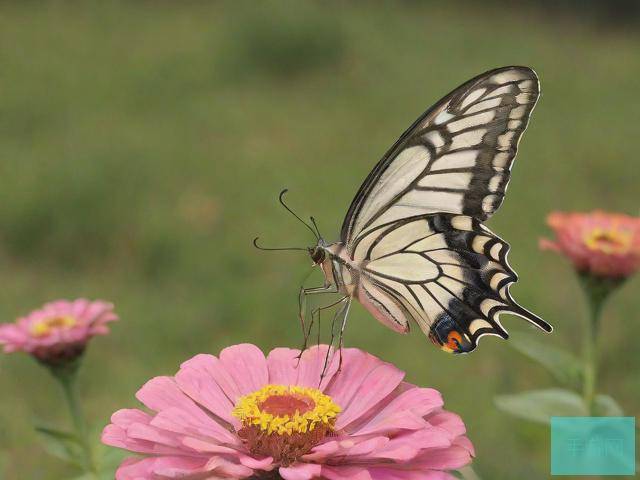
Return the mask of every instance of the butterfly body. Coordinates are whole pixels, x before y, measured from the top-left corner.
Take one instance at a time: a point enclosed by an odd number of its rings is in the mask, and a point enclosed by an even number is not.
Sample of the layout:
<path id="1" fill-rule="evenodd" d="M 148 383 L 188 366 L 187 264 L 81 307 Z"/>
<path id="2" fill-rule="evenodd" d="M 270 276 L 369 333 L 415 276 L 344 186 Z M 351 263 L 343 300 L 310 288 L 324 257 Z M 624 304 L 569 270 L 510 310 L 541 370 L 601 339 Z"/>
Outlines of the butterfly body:
<path id="1" fill-rule="evenodd" d="M 328 244 L 320 237 L 317 245 L 308 249 L 311 258 L 315 266 L 320 266 L 325 278 L 325 288 L 332 288 L 335 293 L 339 293 L 347 296 L 351 296 L 357 284 L 357 280 L 359 275 L 358 266 L 353 263 L 346 253 L 345 247 L 343 243 L 339 242 Z"/>
<path id="2" fill-rule="evenodd" d="M 438 102 L 415 121 L 387 152 L 365 180 L 355 197 L 344 220 L 339 241 L 329 244 L 319 237 L 317 245 L 308 249 L 314 263 L 322 268 L 325 278 L 324 286 L 301 290 L 301 300 L 310 294 L 332 292 L 341 294 L 339 313 L 342 317 L 342 334 L 352 300 L 356 299 L 380 322 L 397 332 L 406 333 L 415 322 L 435 345 L 448 352 L 465 353 L 474 350 L 480 337 L 490 335 L 509 338 L 498 319 L 499 313 L 508 312 L 521 317 L 543 330 L 552 331 L 551 325 L 515 303 L 508 289 L 518 278 L 506 260 L 510 246 L 483 224 L 499 207 L 503 201 L 518 143 L 539 95 L 539 83 L 534 71 L 526 67 L 505 67 L 481 74 L 462 85 Z"/>

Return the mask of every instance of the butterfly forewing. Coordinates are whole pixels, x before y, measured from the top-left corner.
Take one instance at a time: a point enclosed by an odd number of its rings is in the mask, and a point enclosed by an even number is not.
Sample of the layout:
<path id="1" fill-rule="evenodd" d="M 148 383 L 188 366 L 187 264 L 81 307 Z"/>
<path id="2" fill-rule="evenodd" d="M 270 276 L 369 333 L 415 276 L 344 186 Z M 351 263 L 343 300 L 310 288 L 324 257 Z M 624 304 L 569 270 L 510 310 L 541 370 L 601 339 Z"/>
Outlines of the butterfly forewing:
<path id="1" fill-rule="evenodd" d="M 427 111 L 402 135 L 368 176 L 352 202 L 342 227 L 341 238 L 350 258 L 360 272 L 357 298 L 378 320 L 397 331 L 407 331 L 412 318 L 436 344 L 448 350 L 460 353 L 473 350 L 482 335 L 508 336 L 496 317 L 502 312 L 509 312 L 520 316 L 544 330 L 551 331 L 551 326 L 515 303 L 508 289 L 518 278 L 507 262 L 508 245 L 481 223 L 492 215 L 502 203 L 518 143 L 539 95 L 539 83 L 534 71 L 525 67 L 506 67 L 482 74 L 456 89 Z"/>
<path id="2" fill-rule="evenodd" d="M 377 227 L 405 218 L 422 214 L 443 212 L 468 215 L 483 221 L 493 214 L 502 202 L 520 137 L 527 126 L 529 116 L 539 96 L 538 80 L 533 70 L 525 67 L 507 67 L 485 73 L 471 80 L 455 90 L 422 115 L 401 137 L 382 159 L 363 183 L 350 208 L 342 227 L 342 240 L 350 250 L 358 237 Z"/>

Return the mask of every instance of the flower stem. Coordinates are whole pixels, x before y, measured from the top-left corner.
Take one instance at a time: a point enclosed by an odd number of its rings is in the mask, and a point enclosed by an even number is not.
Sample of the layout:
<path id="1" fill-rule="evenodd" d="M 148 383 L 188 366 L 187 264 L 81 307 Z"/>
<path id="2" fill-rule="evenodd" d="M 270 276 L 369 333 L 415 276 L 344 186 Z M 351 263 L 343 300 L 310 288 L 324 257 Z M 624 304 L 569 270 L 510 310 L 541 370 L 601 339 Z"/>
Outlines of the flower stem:
<path id="1" fill-rule="evenodd" d="M 84 456 L 84 465 L 85 471 L 97 479 L 97 470 L 94 456 L 91 445 L 87 423 L 83 414 L 76 390 L 76 379 L 77 365 L 69 365 L 67 366 L 60 366 L 51 368 L 53 375 L 59 382 L 63 390 L 66 402 L 73 422 L 76 435 Z"/>
<path id="2" fill-rule="evenodd" d="M 586 274 L 580 275 L 581 283 L 587 297 L 589 310 L 588 320 L 584 330 L 583 361 L 584 374 L 583 383 L 583 400 L 589 416 L 595 415 L 594 403 L 596 395 L 596 388 L 598 368 L 598 358 L 597 341 L 599 330 L 599 326 L 603 307 L 611 292 L 620 285 L 621 280 L 596 277 Z"/>
<path id="3" fill-rule="evenodd" d="M 583 390 L 583 398 L 589 416 L 594 415 L 594 403 L 596 387 L 597 369 L 597 333 L 601 309 L 601 305 L 594 305 L 592 301 L 589 310 L 589 317 L 585 328 L 583 352 L 584 369 Z"/>

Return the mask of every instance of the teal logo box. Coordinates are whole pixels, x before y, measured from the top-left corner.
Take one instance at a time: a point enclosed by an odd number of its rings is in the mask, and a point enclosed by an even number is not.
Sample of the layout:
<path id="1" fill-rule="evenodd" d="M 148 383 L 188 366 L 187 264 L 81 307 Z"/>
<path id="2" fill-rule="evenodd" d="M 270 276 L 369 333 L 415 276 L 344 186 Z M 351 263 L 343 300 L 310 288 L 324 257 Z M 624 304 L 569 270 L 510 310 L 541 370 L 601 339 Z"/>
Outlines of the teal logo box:
<path id="1" fill-rule="evenodd" d="M 636 470 L 635 455 L 635 417 L 551 417 L 551 475 L 635 475 Z"/>

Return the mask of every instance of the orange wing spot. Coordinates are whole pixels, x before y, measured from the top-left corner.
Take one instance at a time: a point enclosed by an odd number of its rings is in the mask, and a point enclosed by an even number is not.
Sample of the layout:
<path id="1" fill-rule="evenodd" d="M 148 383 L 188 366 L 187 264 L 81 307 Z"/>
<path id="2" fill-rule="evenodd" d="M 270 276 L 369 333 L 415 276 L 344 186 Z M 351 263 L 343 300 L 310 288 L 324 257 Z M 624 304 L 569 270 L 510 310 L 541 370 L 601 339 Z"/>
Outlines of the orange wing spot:
<path id="1" fill-rule="evenodd" d="M 453 351 L 460 351 L 462 342 L 462 337 L 458 331 L 453 330 L 449 332 L 447 340 L 447 347 Z"/>

